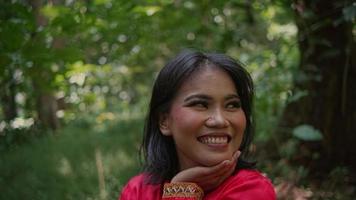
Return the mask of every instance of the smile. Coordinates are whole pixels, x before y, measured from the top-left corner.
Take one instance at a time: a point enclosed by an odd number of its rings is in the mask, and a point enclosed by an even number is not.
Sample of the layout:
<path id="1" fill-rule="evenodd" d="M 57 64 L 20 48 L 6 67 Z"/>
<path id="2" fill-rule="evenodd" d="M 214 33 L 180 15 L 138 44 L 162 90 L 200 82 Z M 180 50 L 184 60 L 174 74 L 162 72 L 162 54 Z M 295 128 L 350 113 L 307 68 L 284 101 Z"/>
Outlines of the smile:
<path id="1" fill-rule="evenodd" d="M 227 144 L 229 142 L 230 138 L 229 136 L 202 136 L 198 138 L 199 141 L 204 144 Z"/>

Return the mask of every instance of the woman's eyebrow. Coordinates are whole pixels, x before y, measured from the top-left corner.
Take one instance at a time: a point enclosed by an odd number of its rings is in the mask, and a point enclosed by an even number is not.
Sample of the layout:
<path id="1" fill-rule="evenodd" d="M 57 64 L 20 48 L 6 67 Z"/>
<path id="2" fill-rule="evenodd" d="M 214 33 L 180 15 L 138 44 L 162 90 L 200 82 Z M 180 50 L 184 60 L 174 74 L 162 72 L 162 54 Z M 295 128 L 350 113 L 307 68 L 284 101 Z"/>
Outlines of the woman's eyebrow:
<path id="1" fill-rule="evenodd" d="M 236 99 L 240 99 L 240 98 L 238 94 L 230 94 L 226 96 L 225 99 L 225 100 Z"/>
<path id="2" fill-rule="evenodd" d="M 209 96 L 204 94 L 194 94 L 192 95 L 191 95 L 185 98 L 184 101 L 185 102 L 190 101 L 192 99 L 199 99 L 210 100 L 213 98 Z"/>
<path id="3" fill-rule="evenodd" d="M 185 98 L 184 101 L 185 102 L 190 101 L 192 99 L 198 99 L 209 100 L 214 99 L 211 96 L 203 94 L 195 94 L 191 95 Z M 227 95 L 224 99 L 226 100 L 235 99 L 240 99 L 239 95 L 237 94 L 231 94 Z"/>

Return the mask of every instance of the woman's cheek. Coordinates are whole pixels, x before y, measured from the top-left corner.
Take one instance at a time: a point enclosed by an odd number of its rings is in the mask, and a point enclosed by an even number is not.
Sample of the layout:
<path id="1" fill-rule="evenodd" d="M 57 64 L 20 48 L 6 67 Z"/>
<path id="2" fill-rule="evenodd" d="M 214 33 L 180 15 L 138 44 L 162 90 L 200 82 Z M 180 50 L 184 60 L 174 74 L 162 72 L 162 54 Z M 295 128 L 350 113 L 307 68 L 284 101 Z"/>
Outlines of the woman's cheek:
<path id="1" fill-rule="evenodd" d="M 172 116 L 176 116 L 174 118 L 175 123 L 180 126 L 178 127 L 185 128 L 189 128 L 187 129 L 195 128 L 201 124 L 200 122 L 202 119 L 202 115 L 189 109 L 185 108 L 177 108 L 173 111 L 176 113 Z"/>

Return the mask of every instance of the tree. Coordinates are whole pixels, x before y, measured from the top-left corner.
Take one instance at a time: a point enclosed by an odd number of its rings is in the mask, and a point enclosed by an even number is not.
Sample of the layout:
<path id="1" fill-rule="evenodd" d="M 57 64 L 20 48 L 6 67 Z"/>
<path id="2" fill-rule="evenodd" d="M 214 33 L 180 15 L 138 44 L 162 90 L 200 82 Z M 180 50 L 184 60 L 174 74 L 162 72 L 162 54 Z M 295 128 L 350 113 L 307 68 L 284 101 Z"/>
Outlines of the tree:
<path id="1" fill-rule="evenodd" d="M 57 104 L 56 99 L 53 95 L 53 91 L 48 87 L 53 76 L 53 73 L 49 66 L 48 67 L 49 63 L 44 62 L 40 60 L 34 60 L 35 65 L 35 73 L 32 72 L 32 84 L 35 92 L 36 106 L 37 113 L 39 120 L 44 127 L 48 127 L 54 130 L 59 129 L 59 121 L 56 114 L 57 110 Z M 34 14 L 35 20 L 35 29 L 37 30 L 41 27 L 45 27 L 47 24 L 47 19 L 41 14 L 40 10 L 42 6 L 42 1 L 38 0 L 31 0 L 29 2 Z M 39 33 L 32 34 L 33 45 L 43 44 L 44 35 Z"/>
<path id="2" fill-rule="evenodd" d="M 356 92 L 353 81 L 356 80 L 355 39 L 352 32 L 353 27 L 355 7 L 351 1 L 337 0 L 316 0 L 312 1 L 304 0 L 295 0 L 293 6 L 295 13 L 295 19 L 298 30 L 298 42 L 300 53 L 300 58 L 299 71 L 294 78 L 294 97 L 299 96 L 296 100 L 288 104 L 284 111 L 281 123 L 281 127 L 295 127 L 299 125 L 307 124 L 318 130 L 322 133 L 323 139 L 318 142 L 306 142 L 306 153 L 302 156 L 304 161 L 308 161 L 313 152 L 318 152 L 321 158 L 316 160 L 326 169 L 329 169 L 335 166 L 346 164 L 356 167 L 356 149 L 354 146 L 356 142 Z M 315 163 L 309 163 L 313 167 Z"/>

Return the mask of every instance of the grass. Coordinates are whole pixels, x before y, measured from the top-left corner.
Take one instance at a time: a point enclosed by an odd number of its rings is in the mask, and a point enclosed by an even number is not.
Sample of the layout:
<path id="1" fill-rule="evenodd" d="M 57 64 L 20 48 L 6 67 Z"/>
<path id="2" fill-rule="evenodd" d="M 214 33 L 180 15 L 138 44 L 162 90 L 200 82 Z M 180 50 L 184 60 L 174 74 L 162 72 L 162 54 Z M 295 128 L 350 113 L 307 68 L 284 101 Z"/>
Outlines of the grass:
<path id="1" fill-rule="evenodd" d="M 60 199 L 117 199 L 121 189 L 128 179 L 139 171 L 138 157 L 137 152 L 140 142 L 142 126 L 142 120 L 138 119 L 131 120 L 115 121 L 97 123 L 95 125 L 88 123 L 74 123 L 66 127 L 59 132 L 52 136 L 47 136 L 35 139 L 29 143 L 24 144 L 19 148 L 6 152 L 1 152 L 0 159 L 0 199 L 14 200 L 21 199 L 33 199 L 40 200 L 49 199 L 53 200 Z"/>

